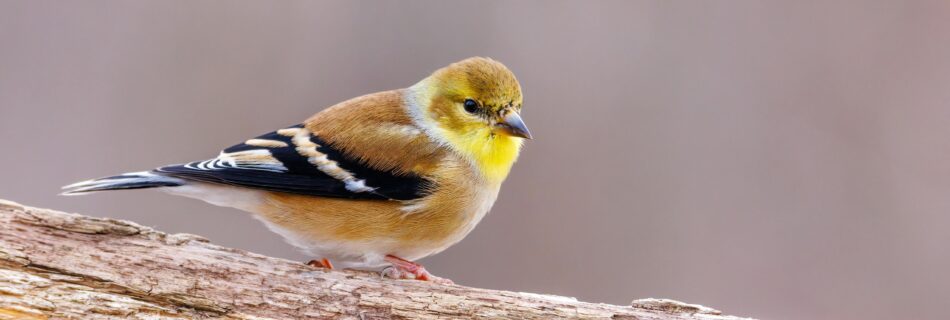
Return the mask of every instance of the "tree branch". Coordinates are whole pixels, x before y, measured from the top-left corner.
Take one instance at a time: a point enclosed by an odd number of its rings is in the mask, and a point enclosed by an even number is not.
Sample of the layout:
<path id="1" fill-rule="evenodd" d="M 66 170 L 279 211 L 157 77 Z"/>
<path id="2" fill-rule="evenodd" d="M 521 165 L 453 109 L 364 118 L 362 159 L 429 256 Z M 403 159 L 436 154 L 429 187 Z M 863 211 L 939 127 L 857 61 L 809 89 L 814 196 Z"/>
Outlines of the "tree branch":
<path id="1" fill-rule="evenodd" d="M 634 301 L 631 307 L 581 302 L 565 297 L 440 285 L 425 282 L 382 279 L 375 273 L 356 271 L 328 271 L 307 266 L 301 263 L 214 245 L 202 237 L 186 234 L 166 234 L 131 222 L 90 217 L 30 207 L 0 200 L 0 319 L 36 319 L 59 318 L 104 319 L 118 318 L 179 319 L 205 318 L 246 319 L 329 318 L 352 319 L 516 318 L 521 319 L 576 318 L 616 319 L 740 319 L 721 315 L 713 309 L 666 300 L 648 299 Z"/>

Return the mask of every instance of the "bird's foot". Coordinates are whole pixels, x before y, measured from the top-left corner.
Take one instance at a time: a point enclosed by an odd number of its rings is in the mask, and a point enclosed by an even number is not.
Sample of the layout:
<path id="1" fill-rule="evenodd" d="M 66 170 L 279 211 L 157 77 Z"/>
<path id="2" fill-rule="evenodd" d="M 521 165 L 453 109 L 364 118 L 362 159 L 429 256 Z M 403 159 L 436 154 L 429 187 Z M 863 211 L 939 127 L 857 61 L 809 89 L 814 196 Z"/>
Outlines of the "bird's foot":
<path id="1" fill-rule="evenodd" d="M 442 284 L 454 284 L 454 282 L 449 279 L 438 277 L 431 274 L 420 264 L 410 261 L 391 255 L 387 255 L 385 258 L 386 261 L 392 264 L 392 266 L 386 268 L 381 272 L 382 276 L 397 279 L 412 279 L 432 282 Z"/>
<path id="2" fill-rule="evenodd" d="M 330 270 L 334 269 L 334 268 L 332 264 L 328 259 L 324 258 L 320 260 L 310 260 L 309 262 L 305 263 L 310 266 L 320 268 L 324 268 Z"/>

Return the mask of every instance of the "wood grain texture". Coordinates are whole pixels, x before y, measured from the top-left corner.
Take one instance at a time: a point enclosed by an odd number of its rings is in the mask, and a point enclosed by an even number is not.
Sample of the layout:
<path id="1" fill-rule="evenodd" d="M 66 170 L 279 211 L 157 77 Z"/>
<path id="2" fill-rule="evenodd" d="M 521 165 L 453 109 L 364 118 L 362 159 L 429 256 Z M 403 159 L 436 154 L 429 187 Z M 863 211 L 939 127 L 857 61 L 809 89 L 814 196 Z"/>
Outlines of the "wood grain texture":
<path id="1" fill-rule="evenodd" d="M 713 309 L 666 300 L 636 300 L 631 307 L 582 302 L 566 297 L 439 285 L 424 282 L 383 279 L 374 273 L 351 271 L 326 271 L 295 262 L 214 245 L 198 235 L 167 234 L 127 221 L 90 217 L 30 207 L 0 200 L 0 319 L 183 319 L 206 318 L 235 319 L 431 319 L 478 318 L 546 319 L 557 318 L 621 319 L 741 319 L 722 315 Z"/>

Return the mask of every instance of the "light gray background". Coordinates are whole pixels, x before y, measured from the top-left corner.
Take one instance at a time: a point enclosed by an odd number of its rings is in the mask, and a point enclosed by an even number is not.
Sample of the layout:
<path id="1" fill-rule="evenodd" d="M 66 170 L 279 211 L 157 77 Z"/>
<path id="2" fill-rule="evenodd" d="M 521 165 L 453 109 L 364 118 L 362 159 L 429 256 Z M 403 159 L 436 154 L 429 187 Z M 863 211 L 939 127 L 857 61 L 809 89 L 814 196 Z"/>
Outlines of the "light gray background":
<path id="1" fill-rule="evenodd" d="M 528 142 L 491 215 L 462 243 L 424 262 L 436 273 L 470 286 L 568 295 L 587 300 L 624 304 L 635 298 L 666 297 L 714 306 L 729 313 L 772 319 L 837 319 L 942 318 L 950 295 L 950 211 L 950 1 L 517 1 L 393 1 L 371 2 L 337 1 L 0 1 L 0 196 L 26 204 L 132 220 L 167 231 L 201 234 L 220 244 L 302 261 L 307 260 L 244 213 L 153 192 L 121 192 L 66 198 L 56 196 L 59 187 L 77 180 L 212 157 L 223 147 L 301 120 L 331 104 L 361 94 L 410 85 L 440 66 L 474 55 L 490 56 L 507 64 L 522 81 L 525 97 L 524 116 L 537 140 Z"/>

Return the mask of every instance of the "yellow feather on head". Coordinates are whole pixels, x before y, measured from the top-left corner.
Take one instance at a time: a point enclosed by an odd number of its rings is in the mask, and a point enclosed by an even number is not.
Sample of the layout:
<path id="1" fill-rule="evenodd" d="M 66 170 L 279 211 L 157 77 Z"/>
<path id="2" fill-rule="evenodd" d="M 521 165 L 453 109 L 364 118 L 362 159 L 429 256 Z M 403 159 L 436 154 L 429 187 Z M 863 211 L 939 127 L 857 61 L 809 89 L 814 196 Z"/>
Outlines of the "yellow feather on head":
<path id="1" fill-rule="evenodd" d="M 436 71 L 430 76 L 411 88 L 415 95 L 426 122 L 433 123 L 439 137 L 453 149 L 472 161 L 486 179 L 497 182 L 504 180 L 518 156 L 523 139 L 508 133 L 504 128 L 505 117 L 511 113 L 520 114 L 522 105 L 522 96 L 520 84 L 510 70 L 499 62 L 488 58 L 474 57 L 450 65 Z"/>

